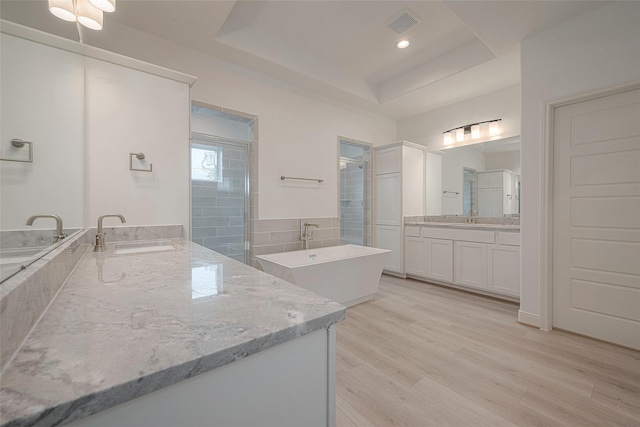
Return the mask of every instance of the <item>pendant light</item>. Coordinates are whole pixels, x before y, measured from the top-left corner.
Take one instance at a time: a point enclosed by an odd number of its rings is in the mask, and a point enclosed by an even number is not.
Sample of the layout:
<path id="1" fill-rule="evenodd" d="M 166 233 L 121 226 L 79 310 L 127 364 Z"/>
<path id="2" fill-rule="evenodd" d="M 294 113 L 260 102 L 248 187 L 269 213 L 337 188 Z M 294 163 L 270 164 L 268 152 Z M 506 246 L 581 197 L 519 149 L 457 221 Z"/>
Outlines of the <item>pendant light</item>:
<path id="1" fill-rule="evenodd" d="M 79 23 L 88 28 L 95 30 L 101 30 L 103 27 L 103 12 L 95 7 L 87 0 L 76 0 L 77 14 L 77 19 Z"/>
<path id="2" fill-rule="evenodd" d="M 50 12 L 57 17 L 66 21 L 74 22 L 76 21 L 76 17 L 73 0 L 49 0 L 48 3 Z"/>
<path id="3" fill-rule="evenodd" d="M 103 27 L 103 12 L 111 12 L 115 11 L 115 0 L 48 0 L 49 9 L 52 14 L 64 20 L 74 22 L 76 21 L 88 28 L 95 30 L 101 30 Z"/>
<path id="4" fill-rule="evenodd" d="M 89 0 L 90 3 L 95 7 L 99 9 L 104 12 L 111 12 L 115 11 L 115 0 Z"/>

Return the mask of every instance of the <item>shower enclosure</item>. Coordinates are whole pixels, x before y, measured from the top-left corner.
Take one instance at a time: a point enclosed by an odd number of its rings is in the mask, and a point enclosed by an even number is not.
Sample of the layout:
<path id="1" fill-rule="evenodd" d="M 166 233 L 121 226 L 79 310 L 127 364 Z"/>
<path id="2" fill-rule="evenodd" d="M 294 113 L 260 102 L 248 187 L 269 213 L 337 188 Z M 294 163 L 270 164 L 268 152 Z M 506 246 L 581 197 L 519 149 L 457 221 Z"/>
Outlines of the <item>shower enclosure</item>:
<path id="1" fill-rule="evenodd" d="M 372 178 L 371 155 L 371 145 L 341 138 L 339 142 L 340 146 L 339 169 L 340 177 L 340 189 L 339 193 L 340 199 L 340 226 L 341 244 L 353 244 L 365 246 L 371 246 L 372 240 L 372 196 Z"/>

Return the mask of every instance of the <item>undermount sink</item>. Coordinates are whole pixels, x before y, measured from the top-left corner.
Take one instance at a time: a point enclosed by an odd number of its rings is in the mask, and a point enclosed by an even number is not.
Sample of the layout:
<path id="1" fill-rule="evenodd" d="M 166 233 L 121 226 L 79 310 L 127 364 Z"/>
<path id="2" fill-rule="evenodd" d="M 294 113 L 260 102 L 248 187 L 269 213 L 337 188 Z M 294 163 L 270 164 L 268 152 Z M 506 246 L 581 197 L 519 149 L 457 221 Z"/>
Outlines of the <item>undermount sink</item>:
<path id="1" fill-rule="evenodd" d="M 169 251 L 174 251 L 180 249 L 180 246 L 173 242 L 168 240 L 167 241 L 137 242 L 116 244 L 114 248 L 114 255 L 120 255 L 133 254 L 154 252 Z"/>

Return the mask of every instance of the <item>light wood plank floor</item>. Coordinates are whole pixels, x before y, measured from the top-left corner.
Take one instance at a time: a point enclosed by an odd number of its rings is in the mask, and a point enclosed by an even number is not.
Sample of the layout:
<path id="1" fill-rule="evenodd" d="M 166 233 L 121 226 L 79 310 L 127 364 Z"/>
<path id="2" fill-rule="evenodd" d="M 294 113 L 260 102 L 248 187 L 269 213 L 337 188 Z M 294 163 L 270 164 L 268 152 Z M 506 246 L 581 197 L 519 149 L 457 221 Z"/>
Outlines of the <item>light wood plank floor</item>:
<path id="1" fill-rule="evenodd" d="M 544 332 L 517 323 L 517 305 L 417 281 L 383 276 L 378 294 L 373 300 L 348 309 L 346 319 L 337 325 L 337 426 L 514 426 L 640 426 L 640 352 L 622 348 L 560 331 Z"/>

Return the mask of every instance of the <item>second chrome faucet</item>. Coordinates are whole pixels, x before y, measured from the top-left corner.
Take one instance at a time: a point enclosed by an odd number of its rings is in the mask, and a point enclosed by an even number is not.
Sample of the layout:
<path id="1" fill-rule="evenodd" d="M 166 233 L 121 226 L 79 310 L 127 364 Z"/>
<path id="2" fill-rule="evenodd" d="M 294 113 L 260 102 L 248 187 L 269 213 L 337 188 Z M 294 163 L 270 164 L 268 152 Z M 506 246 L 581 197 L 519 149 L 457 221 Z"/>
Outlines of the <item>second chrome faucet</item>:
<path id="1" fill-rule="evenodd" d="M 105 243 L 104 233 L 102 224 L 104 218 L 112 217 L 116 217 L 120 219 L 122 223 L 126 223 L 124 216 L 120 214 L 108 214 L 99 216 L 98 221 L 98 226 L 96 236 L 96 241 L 94 246 L 94 252 L 102 252 L 106 250 Z"/>

